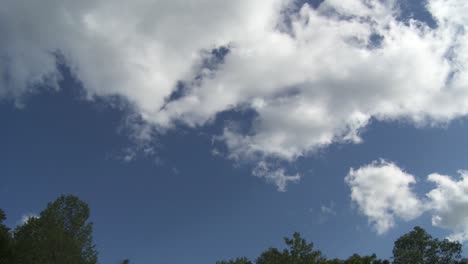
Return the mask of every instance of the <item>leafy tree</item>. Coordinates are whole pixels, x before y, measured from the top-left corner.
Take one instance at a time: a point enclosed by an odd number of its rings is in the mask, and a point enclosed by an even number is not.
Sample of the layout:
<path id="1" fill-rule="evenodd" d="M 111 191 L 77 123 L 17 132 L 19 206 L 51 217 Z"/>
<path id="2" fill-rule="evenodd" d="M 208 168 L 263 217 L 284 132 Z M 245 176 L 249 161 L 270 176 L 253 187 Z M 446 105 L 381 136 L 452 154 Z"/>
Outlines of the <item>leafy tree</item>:
<path id="1" fill-rule="evenodd" d="M 4 264 L 11 263 L 12 251 L 12 239 L 9 230 L 3 223 L 4 220 L 6 220 L 6 216 L 3 210 L 1 208 L 0 211 L 0 264 Z"/>
<path id="2" fill-rule="evenodd" d="M 252 262 L 245 257 L 242 257 L 238 258 L 226 261 L 226 260 L 221 261 L 217 261 L 216 264 L 252 264 Z"/>
<path id="3" fill-rule="evenodd" d="M 327 264 L 389 264 L 389 260 L 384 260 L 378 259 L 376 255 L 374 253 L 370 256 L 361 256 L 358 254 L 353 254 L 353 255 L 348 258 L 349 259 L 343 260 L 337 259 L 337 258 L 329 260 L 326 261 Z"/>
<path id="4" fill-rule="evenodd" d="M 307 243 L 307 241 L 301 237 L 299 233 L 295 232 L 292 238 L 283 238 L 288 248 L 283 250 L 282 252 L 275 248 L 270 248 L 264 252 L 257 258 L 256 263 L 259 264 L 282 264 L 286 263 L 295 264 L 305 264 L 326 263 L 324 258 L 321 252 L 317 250 L 313 250 L 313 243 Z"/>
<path id="5" fill-rule="evenodd" d="M 16 228 L 14 232 L 15 246 L 15 258 L 17 264 L 93 264 L 97 263 L 97 253 L 94 245 L 92 241 L 92 223 L 88 222 L 89 214 L 89 208 L 87 204 L 75 196 L 67 195 L 69 196 L 62 196 L 53 202 L 48 204 L 47 208 L 41 212 L 39 218 L 31 218 L 23 225 Z"/>
<path id="6" fill-rule="evenodd" d="M 287 261 L 289 257 L 285 252 L 281 253 L 278 249 L 274 248 L 269 248 L 269 249 L 265 251 L 257 258 L 256 263 L 259 264 L 277 264 L 288 263 L 285 261 Z"/>
<path id="7" fill-rule="evenodd" d="M 128 259 L 124 259 L 121 264 L 130 264 L 130 260 Z"/>
<path id="8" fill-rule="evenodd" d="M 433 239 L 431 235 L 426 232 L 423 228 L 417 226 L 410 232 L 402 236 L 394 243 L 393 254 L 393 263 L 400 264 L 414 263 L 415 264 L 451 264 L 464 263 L 465 260 L 461 258 L 462 245 L 458 242 L 454 241 Z"/>
<path id="9" fill-rule="evenodd" d="M 328 260 L 324 263 L 328 264 L 343 264 L 344 262 L 344 261 L 337 258 L 333 258 L 335 259 Z"/>
<path id="10" fill-rule="evenodd" d="M 347 264 L 386 264 L 390 263 L 386 260 L 384 260 L 378 259 L 376 255 L 374 254 L 373 254 L 370 256 L 361 256 L 357 254 L 354 254 L 342 263 Z"/>

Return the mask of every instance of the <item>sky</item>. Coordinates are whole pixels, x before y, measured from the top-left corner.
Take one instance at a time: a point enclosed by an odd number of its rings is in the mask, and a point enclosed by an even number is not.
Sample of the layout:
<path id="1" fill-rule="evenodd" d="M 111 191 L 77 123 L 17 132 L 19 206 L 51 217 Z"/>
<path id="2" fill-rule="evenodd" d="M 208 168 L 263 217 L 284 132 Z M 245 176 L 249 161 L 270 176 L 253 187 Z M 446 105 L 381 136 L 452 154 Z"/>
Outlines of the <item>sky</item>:
<path id="1" fill-rule="evenodd" d="M 213 263 L 217 260 L 245 256 L 253 259 L 270 246 L 282 247 L 282 238 L 297 231 L 329 257 L 346 257 L 354 253 L 372 254 L 388 259 L 395 239 L 419 224 L 435 236 L 467 243 L 468 237 L 468 140 L 468 41 L 468 3 L 463 0 L 438 0 L 416 1 L 394 0 L 300 1 L 296 0 L 222 1 L 209 0 L 65 1 L 48 0 L 39 2 L 4 0 L 0 6 L 0 206 L 8 216 L 7 225 L 13 227 L 38 214 L 48 203 L 62 194 L 75 194 L 89 204 L 100 262 L 111 264 L 128 257 L 135 263 Z"/>

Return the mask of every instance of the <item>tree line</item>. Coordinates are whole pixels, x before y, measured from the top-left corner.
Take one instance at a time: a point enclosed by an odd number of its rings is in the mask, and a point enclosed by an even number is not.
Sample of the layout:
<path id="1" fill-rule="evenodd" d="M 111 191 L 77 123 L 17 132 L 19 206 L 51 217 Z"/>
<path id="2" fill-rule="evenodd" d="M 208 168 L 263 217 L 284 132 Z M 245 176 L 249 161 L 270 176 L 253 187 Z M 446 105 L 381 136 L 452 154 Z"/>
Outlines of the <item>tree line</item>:
<path id="1" fill-rule="evenodd" d="M 379 259 L 375 254 L 364 256 L 354 254 L 346 259 L 327 259 L 320 250 L 314 250 L 314 243 L 309 243 L 297 233 L 293 234 L 292 238 L 284 238 L 285 247 L 282 251 L 276 248 L 270 248 L 266 250 L 253 262 L 244 257 L 228 260 L 219 261 L 215 264 L 315 264 L 387 264 L 391 263 L 400 264 L 468 264 L 468 259 L 462 257 L 462 245 L 456 241 L 450 241 L 446 239 L 441 240 L 434 238 L 421 227 L 416 226 L 412 231 L 402 236 L 395 241 L 391 260 Z"/>
<path id="2" fill-rule="evenodd" d="M 92 238 L 92 224 L 89 220 L 90 212 L 88 205 L 77 197 L 70 195 L 63 195 L 49 204 L 37 217 L 31 217 L 24 223 L 11 230 L 4 224 L 6 217 L 4 211 L 0 209 L 0 264 L 98 264 L 98 253 Z M 285 248 L 281 249 L 271 247 L 262 252 L 255 260 L 250 260 L 246 257 L 239 257 L 235 259 L 217 261 L 216 264 L 366 264 L 385 264 L 389 263 L 402 264 L 468 264 L 468 259 L 462 257 L 462 245 L 456 241 L 434 238 L 422 228 L 417 226 L 413 230 L 397 239 L 394 244 L 393 255 L 390 260 L 378 258 L 375 254 L 363 256 L 355 254 L 346 259 L 328 259 L 321 251 L 314 248 L 314 244 L 305 240 L 299 233 L 295 233 L 289 238 L 284 238 Z M 130 264 L 130 259 L 121 260 L 121 264 Z"/>

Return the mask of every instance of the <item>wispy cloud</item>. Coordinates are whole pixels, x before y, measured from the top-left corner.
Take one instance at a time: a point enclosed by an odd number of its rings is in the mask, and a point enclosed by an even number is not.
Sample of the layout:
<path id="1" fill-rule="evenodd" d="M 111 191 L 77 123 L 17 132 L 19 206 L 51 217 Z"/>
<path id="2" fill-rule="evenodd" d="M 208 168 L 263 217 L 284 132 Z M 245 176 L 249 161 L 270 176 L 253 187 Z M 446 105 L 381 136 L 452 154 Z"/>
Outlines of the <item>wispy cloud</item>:
<path id="1" fill-rule="evenodd" d="M 320 207 L 320 209 L 318 217 L 318 222 L 323 224 L 324 223 L 331 217 L 336 216 L 337 214 L 335 207 L 335 203 L 334 201 L 330 201 L 329 204 L 322 204 Z"/>
<path id="2" fill-rule="evenodd" d="M 329 205 L 321 205 L 320 210 L 323 215 L 336 215 L 335 206 L 335 204 L 332 200 Z"/>
<path id="3" fill-rule="evenodd" d="M 278 191 L 282 192 L 286 192 L 286 187 L 289 182 L 297 182 L 301 179 L 299 174 L 292 175 L 288 175 L 283 168 L 276 168 L 270 164 L 264 161 L 260 161 L 253 171 L 253 175 L 259 177 L 265 178 L 267 181 L 272 182 L 277 186 Z"/>

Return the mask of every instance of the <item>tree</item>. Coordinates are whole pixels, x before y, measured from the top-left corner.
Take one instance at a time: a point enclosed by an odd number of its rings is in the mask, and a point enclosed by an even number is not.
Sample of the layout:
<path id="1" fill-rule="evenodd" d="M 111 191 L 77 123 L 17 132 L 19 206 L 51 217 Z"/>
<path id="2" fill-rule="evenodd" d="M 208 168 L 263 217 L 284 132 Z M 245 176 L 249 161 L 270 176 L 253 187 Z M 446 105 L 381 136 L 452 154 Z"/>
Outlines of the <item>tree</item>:
<path id="1" fill-rule="evenodd" d="M 12 239 L 9 230 L 3 223 L 6 219 L 6 215 L 2 209 L 0 209 L 0 264 L 4 264 L 11 263 L 12 253 Z"/>
<path id="2" fill-rule="evenodd" d="M 393 254 L 393 263 L 400 264 L 412 263 L 417 264 L 451 264 L 464 263 L 465 260 L 461 259 L 462 245 L 458 242 L 454 241 L 433 239 L 431 235 L 426 232 L 423 228 L 416 226 L 412 231 L 402 236 L 394 243 Z"/>
<path id="3" fill-rule="evenodd" d="M 39 218 L 31 218 L 24 224 L 16 228 L 14 232 L 15 246 L 15 259 L 17 264 L 57 264 L 61 263 L 74 264 L 93 264 L 97 263 L 97 253 L 94 245 L 92 241 L 92 223 L 88 222 L 89 214 L 89 208 L 87 204 L 75 196 L 67 195 L 69 196 L 62 196 L 53 202 L 48 204 L 47 208 L 41 212 Z"/>
<path id="4" fill-rule="evenodd" d="M 325 259 L 320 251 L 313 250 L 313 243 L 307 243 L 307 241 L 301 237 L 299 233 L 295 232 L 292 238 L 283 238 L 288 248 L 283 250 L 282 252 L 275 248 L 270 248 L 264 252 L 257 258 L 256 263 L 259 264 L 282 264 L 286 263 L 297 264 L 305 264 L 326 263 Z"/>
<path id="5" fill-rule="evenodd" d="M 252 262 L 245 257 L 239 257 L 241 258 L 232 259 L 227 261 L 225 260 L 221 261 L 217 261 L 216 264 L 252 264 Z"/>
<path id="6" fill-rule="evenodd" d="M 347 264 L 386 264 L 390 263 L 386 260 L 384 260 L 378 259 L 376 255 L 374 254 L 373 254 L 370 256 L 361 256 L 358 254 L 354 254 L 342 263 Z"/>
<path id="7" fill-rule="evenodd" d="M 376 255 L 374 253 L 370 256 L 362 256 L 358 254 L 353 254 L 353 255 L 348 258 L 349 259 L 343 260 L 337 259 L 337 258 L 329 260 L 326 261 L 327 264 L 389 264 L 389 260 L 384 260 L 378 259 Z"/>

